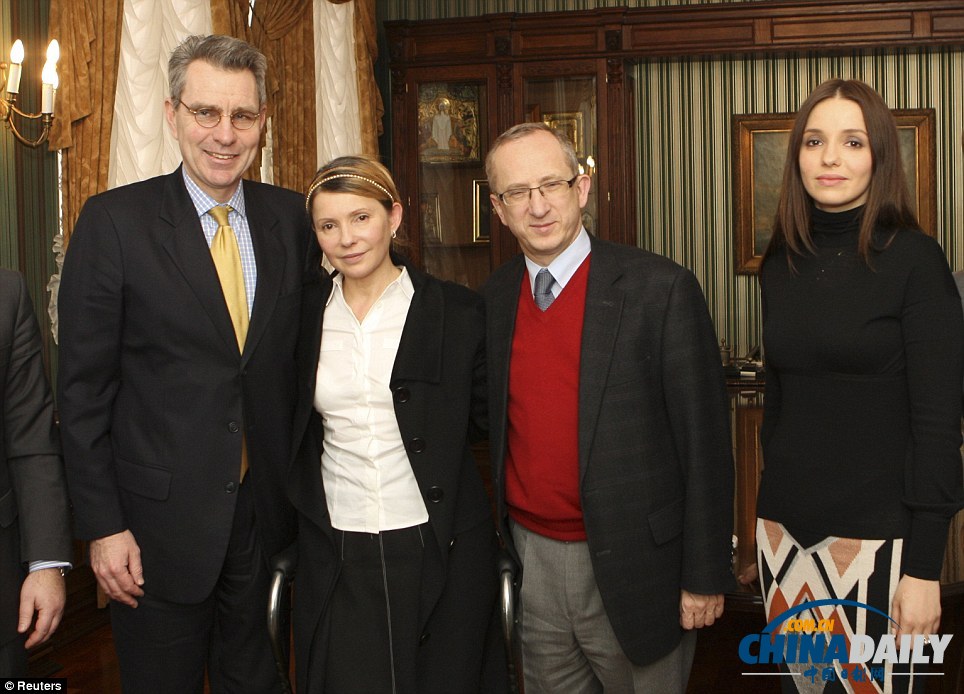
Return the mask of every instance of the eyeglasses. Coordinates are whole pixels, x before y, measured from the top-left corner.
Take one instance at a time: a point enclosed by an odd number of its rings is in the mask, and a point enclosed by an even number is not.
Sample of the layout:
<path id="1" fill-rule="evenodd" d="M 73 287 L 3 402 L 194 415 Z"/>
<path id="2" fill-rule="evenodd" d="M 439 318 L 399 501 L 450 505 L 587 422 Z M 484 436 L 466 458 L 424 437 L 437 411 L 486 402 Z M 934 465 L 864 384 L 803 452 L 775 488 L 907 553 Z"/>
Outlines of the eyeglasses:
<path id="1" fill-rule="evenodd" d="M 501 202 L 508 206 L 513 206 L 525 203 L 530 200 L 532 191 L 538 190 L 543 197 L 550 200 L 558 200 L 570 189 L 579 175 L 578 174 L 569 180 L 557 180 L 544 183 L 539 186 L 528 188 L 513 188 L 497 195 Z"/>
<path id="2" fill-rule="evenodd" d="M 215 109 L 203 107 L 198 109 L 193 109 L 181 103 L 179 103 L 189 112 L 193 115 L 196 122 L 202 127 L 210 129 L 216 127 L 220 122 L 224 114 L 220 111 Z M 261 113 L 254 113 L 246 111 L 237 111 L 229 115 L 232 127 L 237 130 L 247 130 L 253 127 L 261 117 Z"/>

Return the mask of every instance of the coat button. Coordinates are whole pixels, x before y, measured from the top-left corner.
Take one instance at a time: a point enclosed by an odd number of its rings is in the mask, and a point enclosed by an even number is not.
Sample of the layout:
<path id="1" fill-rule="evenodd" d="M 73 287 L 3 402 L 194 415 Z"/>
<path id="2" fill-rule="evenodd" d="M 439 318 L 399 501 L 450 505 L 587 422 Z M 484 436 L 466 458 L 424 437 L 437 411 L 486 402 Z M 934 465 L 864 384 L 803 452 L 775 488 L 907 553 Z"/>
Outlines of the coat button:
<path id="1" fill-rule="evenodd" d="M 432 486 L 428 491 L 427 496 L 429 500 L 433 503 L 437 503 L 441 502 L 444 496 L 444 493 L 442 489 L 436 486 Z"/>
<path id="2" fill-rule="evenodd" d="M 229 432 L 233 433 L 237 433 L 240 429 L 239 425 L 236 421 L 232 421 L 228 423 L 228 428 Z"/>
<path id="3" fill-rule="evenodd" d="M 394 394 L 395 401 L 399 403 L 404 403 L 409 401 L 411 396 L 410 390 L 403 386 L 402 386 L 395 389 Z"/>
<path id="4" fill-rule="evenodd" d="M 424 439 L 417 437 L 412 439 L 409 443 L 409 448 L 412 452 L 417 454 L 423 452 L 426 447 L 426 443 Z"/>
<path id="5" fill-rule="evenodd" d="M 449 543 L 448 546 L 449 552 L 453 549 L 456 544 L 456 539 L 458 538 L 452 538 Z"/>
<path id="6" fill-rule="evenodd" d="M 237 482 L 232 481 L 225 484 L 225 493 L 231 494 L 235 492 L 237 488 Z"/>
<path id="7" fill-rule="evenodd" d="M 430 638 L 430 633 L 428 632 L 424 632 L 419 638 L 419 644 L 420 646 L 426 643 L 429 638 Z"/>

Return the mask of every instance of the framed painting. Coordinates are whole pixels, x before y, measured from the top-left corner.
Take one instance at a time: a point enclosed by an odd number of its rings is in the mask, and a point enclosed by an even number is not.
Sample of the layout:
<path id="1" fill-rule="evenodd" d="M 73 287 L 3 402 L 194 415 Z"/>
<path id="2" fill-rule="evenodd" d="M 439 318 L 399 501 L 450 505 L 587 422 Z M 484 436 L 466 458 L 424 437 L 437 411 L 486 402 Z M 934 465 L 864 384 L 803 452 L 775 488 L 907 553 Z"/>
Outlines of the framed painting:
<path id="1" fill-rule="evenodd" d="M 480 88 L 478 84 L 464 83 L 424 83 L 419 85 L 418 100 L 418 140 L 419 162 L 431 164 L 479 163 L 481 155 L 479 122 L 480 116 Z"/>
<path id="2" fill-rule="evenodd" d="M 777 207 L 788 145 L 795 114 L 734 114 L 732 122 L 734 200 L 734 247 L 736 274 L 754 274 L 758 272 L 765 251 L 773 231 L 773 222 Z M 935 129 L 936 119 L 934 109 L 893 110 L 897 122 L 904 170 L 917 216 L 923 229 L 933 236 L 936 219 L 936 170 Z"/>
<path id="3" fill-rule="evenodd" d="M 579 110 L 574 112 L 567 112 L 547 113 L 543 114 L 542 120 L 551 128 L 559 131 L 566 135 L 573 145 L 578 158 L 586 157 L 585 148 L 585 139 L 583 115 Z"/>

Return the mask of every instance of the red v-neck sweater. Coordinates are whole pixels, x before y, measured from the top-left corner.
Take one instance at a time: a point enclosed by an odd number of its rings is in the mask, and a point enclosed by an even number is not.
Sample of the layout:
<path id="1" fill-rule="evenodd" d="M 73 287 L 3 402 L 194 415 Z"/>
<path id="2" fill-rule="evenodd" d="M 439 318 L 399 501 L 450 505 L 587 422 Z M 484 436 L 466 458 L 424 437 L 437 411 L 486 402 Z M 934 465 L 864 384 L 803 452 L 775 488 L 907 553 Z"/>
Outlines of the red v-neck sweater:
<path id="1" fill-rule="evenodd" d="M 579 369 L 589 261 L 588 257 L 545 313 L 534 304 L 528 277 L 524 274 L 520 290 L 511 355 L 508 400 L 508 436 L 505 466 L 506 501 L 511 518 L 533 532 L 562 541 L 586 540 L 579 491 L 578 426 Z"/>

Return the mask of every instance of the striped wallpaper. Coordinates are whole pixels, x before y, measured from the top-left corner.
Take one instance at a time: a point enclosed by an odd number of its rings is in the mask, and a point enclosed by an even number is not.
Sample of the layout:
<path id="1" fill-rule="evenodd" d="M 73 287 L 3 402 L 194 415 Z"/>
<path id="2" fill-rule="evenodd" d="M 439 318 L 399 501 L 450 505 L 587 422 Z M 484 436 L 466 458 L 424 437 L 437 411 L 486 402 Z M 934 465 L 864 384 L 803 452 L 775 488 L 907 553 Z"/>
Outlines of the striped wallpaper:
<path id="1" fill-rule="evenodd" d="M 938 237 L 953 269 L 964 269 L 964 154 L 961 147 L 964 130 L 964 52 L 936 48 L 923 52 L 876 53 L 826 57 L 806 55 L 788 58 L 735 57 L 643 61 L 634 68 L 637 123 L 638 245 L 672 258 L 695 272 L 702 285 L 720 338 L 725 338 L 739 356 L 760 341 L 759 289 L 755 277 L 734 274 L 733 213 L 730 114 L 794 111 L 814 86 L 831 77 L 862 79 L 876 88 L 892 108 L 934 108 L 936 112 L 937 169 L 936 174 Z M 496 12 L 530 12 L 591 9 L 597 7 L 674 5 L 680 2 L 647 2 L 631 3 L 601 0 L 377 0 L 378 19 L 427 19 L 477 15 Z"/>

